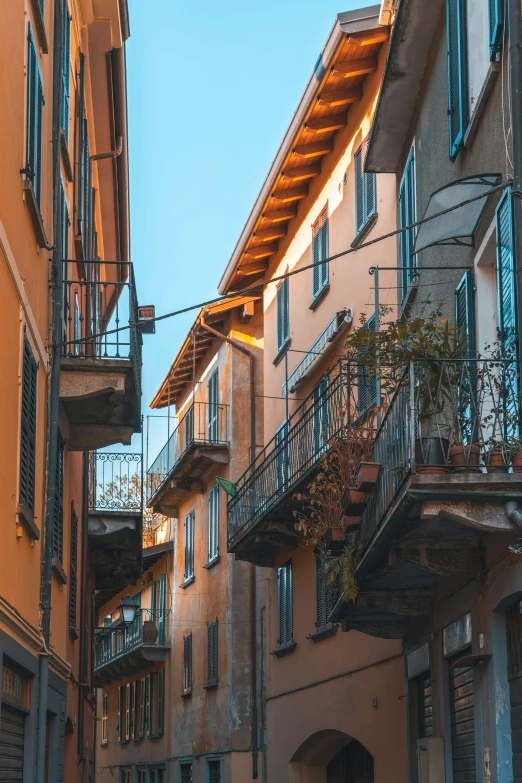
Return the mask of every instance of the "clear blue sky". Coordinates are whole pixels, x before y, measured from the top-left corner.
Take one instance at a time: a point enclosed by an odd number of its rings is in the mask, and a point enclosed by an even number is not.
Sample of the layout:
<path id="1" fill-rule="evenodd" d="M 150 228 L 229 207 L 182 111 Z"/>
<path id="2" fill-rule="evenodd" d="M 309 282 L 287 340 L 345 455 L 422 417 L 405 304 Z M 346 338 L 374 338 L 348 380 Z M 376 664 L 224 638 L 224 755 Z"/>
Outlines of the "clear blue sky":
<path id="1" fill-rule="evenodd" d="M 244 0 L 223 0 L 219 3 L 204 0 L 129 0 L 131 36 L 127 44 L 131 198 L 131 242 L 140 304 L 155 304 L 158 315 L 216 296 L 218 282 L 338 12 L 372 4 L 364 1 L 312 0 L 265 0 L 261 4 Z M 157 324 L 156 336 L 144 336 L 144 414 L 149 413 L 148 407 L 195 316 L 196 312 Z M 150 461 L 165 441 L 166 422 L 155 420 L 150 427 Z"/>

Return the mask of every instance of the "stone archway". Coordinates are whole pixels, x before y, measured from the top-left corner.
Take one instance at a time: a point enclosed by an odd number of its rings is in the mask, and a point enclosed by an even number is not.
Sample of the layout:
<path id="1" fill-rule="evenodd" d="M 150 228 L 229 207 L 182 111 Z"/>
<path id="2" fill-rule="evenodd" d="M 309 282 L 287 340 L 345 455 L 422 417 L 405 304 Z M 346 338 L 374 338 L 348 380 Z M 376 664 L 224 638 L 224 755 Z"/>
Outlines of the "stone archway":
<path id="1" fill-rule="evenodd" d="M 364 746 L 353 737 L 337 730 L 322 730 L 310 736 L 298 749 L 291 758 L 291 783 L 374 783 L 373 768 L 373 758 Z"/>

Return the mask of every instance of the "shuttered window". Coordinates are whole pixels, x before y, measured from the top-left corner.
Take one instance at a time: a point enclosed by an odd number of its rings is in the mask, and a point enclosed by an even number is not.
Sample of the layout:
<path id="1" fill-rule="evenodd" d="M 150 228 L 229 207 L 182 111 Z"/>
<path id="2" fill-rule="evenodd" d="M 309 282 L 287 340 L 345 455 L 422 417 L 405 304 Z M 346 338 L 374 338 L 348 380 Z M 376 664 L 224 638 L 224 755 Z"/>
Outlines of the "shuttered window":
<path id="1" fill-rule="evenodd" d="M 221 783 L 222 778 L 221 775 L 221 760 L 208 760 L 208 783 Z"/>
<path id="2" fill-rule="evenodd" d="M 146 693 L 146 686 L 145 677 L 140 679 L 139 694 L 139 710 L 138 733 L 138 737 L 143 739 L 145 732 L 145 715 Z"/>
<path id="3" fill-rule="evenodd" d="M 12 709 L 2 702 L 0 718 L 0 780 L 10 783 L 31 779 L 31 773 L 24 775 L 24 748 L 25 726 L 25 713 Z"/>
<path id="4" fill-rule="evenodd" d="M 157 674 L 157 734 L 162 735 L 164 731 L 164 716 L 165 694 L 165 669 L 160 669 Z"/>
<path id="5" fill-rule="evenodd" d="M 117 731 L 117 737 L 119 742 L 123 741 L 126 737 L 125 732 L 124 722 L 125 712 L 125 687 L 121 685 L 118 689 L 118 698 Z"/>
<path id="6" fill-rule="evenodd" d="M 504 0 L 488 0 L 489 24 L 489 39 L 491 60 L 497 59 L 497 55 L 502 46 L 502 42 L 504 19 L 503 12 L 504 4 Z"/>
<path id="7" fill-rule="evenodd" d="M 326 582 L 325 565 L 322 558 L 316 554 L 315 559 L 316 602 L 317 617 L 316 622 L 316 628 L 318 632 L 330 626 L 329 617 L 333 607 L 333 587 Z"/>
<path id="8" fill-rule="evenodd" d="M 289 325 L 289 278 L 285 278 L 281 283 L 277 291 L 277 348 L 278 352 L 282 350 L 289 339 L 290 334 Z"/>
<path id="9" fill-rule="evenodd" d="M 69 258 L 69 233 L 70 221 L 67 200 L 63 181 L 60 177 L 60 190 L 59 197 L 61 226 L 61 239 L 60 244 L 61 256 L 64 260 Z"/>
<path id="10" fill-rule="evenodd" d="M 475 339 L 474 316 L 473 274 L 470 269 L 463 276 L 455 291 L 455 320 L 457 328 L 460 330 L 460 339 L 465 345 L 466 355 L 471 358 L 475 356 Z"/>
<path id="11" fill-rule="evenodd" d="M 319 456 L 323 451 L 330 438 L 330 417 L 328 391 L 329 387 L 328 375 L 324 375 L 314 388 L 312 393 L 313 411 L 314 456 Z"/>
<path id="12" fill-rule="evenodd" d="M 209 404 L 208 411 L 208 438 L 210 442 L 217 442 L 219 439 L 219 421 L 218 417 L 219 407 L 219 374 L 217 369 L 210 377 L 208 385 L 208 400 Z"/>
<path id="13" fill-rule="evenodd" d="M 363 416 L 372 408 L 378 404 L 378 381 L 374 370 L 372 373 L 371 368 L 363 365 L 358 365 L 358 407 L 359 415 Z M 367 321 L 364 328 L 368 332 L 374 332 L 376 328 L 376 318 L 374 313 Z"/>
<path id="14" fill-rule="evenodd" d="M 275 447 L 276 451 L 275 460 L 277 488 L 278 492 L 284 492 L 288 484 L 289 475 L 288 474 L 289 467 L 288 456 L 288 422 L 284 421 L 279 427 L 276 432 L 275 439 Z"/>
<path id="15" fill-rule="evenodd" d="M 21 424 L 20 447 L 19 493 L 19 501 L 28 511 L 31 517 L 34 517 L 36 441 L 37 389 L 37 379 L 38 367 L 28 342 L 24 338 L 22 364 Z"/>
<path id="16" fill-rule="evenodd" d="M 70 25 L 71 19 L 68 8 L 68 4 L 65 0 L 63 10 L 64 14 L 63 31 L 62 88 L 61 125 L 64 132 L 66 140 L 68 140 L 69 124 L 69 103 L 70 97 L 69 93 L 70 59 Z"/>
<path id="17" fill-rule="evenodd" d="M 64 441 L 59 433 L 58 440 L 56 457 L 55 478 L 55 492 L 54 509 L 53 532 L 53 557 L 59 564 L 63 564 L 63 505 L 64 483 Z"/>
<path id="18" fill-rule="evenodd" d="M 70 540 L 69 588 L 69 631 L 76 630 L 77 608 L 77 575 L 78 543 L 78 518 L 75 511 L 74 502 L 71 502 L 71 509 Z"/>
<path id="19" fill-rule="evenodd" d="M 216 686 L 218 682 L 218 621 L 216 620 L 207 624 L 207 686 Z"/>
<path id="20" fill-rule="evenodd" d="M 136 680 L 131 683 L 130 694 L 130 735 L 132 739 L 137 739 L 137 718 L 138 700 L 137 696 L 138 684 Z"/>
<path id="21" fill-rule="evenodd" d="M 292 631 L 292 566 L 291 561 L 278 568 L 278 621 L 279 633 L 278 644 L 280 648 L 284 648 L 293 644 Z"/>
<path id="22" fill-rule="evenodd" d="M 145 720 L 144 731 L 146 736 L 150 736 L 153 732 L 152 721 L 153 688 L 152 681 L 152 674 L 150 673 L 145 676 Z"/>
<path id="23" fill-rule="evenodd" d="M 165 630 L 166 608 L 166 574 L 161 574 L 159 581 L 159 602 L 157 624 L 158 622 L 158 642 L 160 645 L 164 645 L 166 640 Z"/>
<path id="24" fill-rule="evenodd" d="M 104 745 L 108 743 L 108 694 L 103 692 L 102 697 L 102 709 L 101 732 L 101 744 Z"/>
<path id="25" fill-rule="evenodd" d="M 183 660 L 183 695 L 189 695 L 192 690 L 192 634 L 189 634 L 184 637 Z"/>
<path id="26" fill-rule="evenodd" d="M 209 519 L 208 542 L 208 562 L 211 563 L 219 556 L 219 488 L 216 484 L 211 490 L 209 494 Z"/>
<path id="27" fill-rule="evenodd" d="M 447 47 L 448 77 L 448 111 L 450 158 L 454 159 L 462 148 L 464 137 L 469 120 L 468 72 L 466 14 L 466 0 L 446 0 Z"/>
<path id="28" fill-rule="evenodd" d="M 195 517 L 195 511 L 191 511 L 185 518 L 185 570 L 184 577 L 186 581 L 194 577 L 194 539 Z"/>
<path id="29" fill-rule="evenodd" d="M 356 234 L 361 233 L 370 218 L 375 214 L 376 208 L 376 175 L 372 173 L 365 173 L 363 169 L 366 150 L 366 142 L 359 147 L 354 156 L 355 195 L 356 213 Z"/>
<path id="30" fill-rule="evenodd" d="M 328 258 L 329 252 L 329 232 L 328 203 L 323 209 L 319 217 L 314 224 L 312 228 L 312 294 L 314 299 L 318 296 L 328 282 L 329 278 L 329 264 L 324 260 Z"/>
<path id="31" fill-rule="evenodd" d="M 410 226 L 416 221 L 415 190 L 415 159 L 414 150 L 412 146 L 404 171 L 399 192 L 398 216 L 400 229 Z M 401 288 L 401 303 L 406 296 L 414 278 L 415 260 L 412 255 L 415 239 L 415 228 L 409 228 L 399 234 L 399 266 L 401 267 L 399 277 Z"/>
<path id="32" fill-rule="evenodd" d="M 417 689 L 418 729 L 419 738 L 422 739 L 433 736 L 433 687 L 430 673 L 428 672 L 419 677 L 416 682 Z"/>
<path id="33" fill-rule="evenodd" d="M 77 199 L 78 233 L 82 237 L 83 253 L 84 260 L 89 258 L 90 212 L 90 166 L 89 147 L 88 126 L 85 114 L 85 56 L 80 52 L 79 87 L 78 156 L 78 188 Z"/>
<path id="34" fill-rule="evenodd" d="M 193 783 L 193 768 L 191 763 L 185 763 L 180 765 L 180 773 L 181 783 Z"/>
<path id="35" fill-rule="evenodd" d="M 44 97 L 42 80 L 35 43 L 30 24 L 28 30 L 27 82 L 26 151 L 26 176 L 31 180 L 36 200 L 40 205 L 41 197 L 42 155 L 42 142 Z"/>

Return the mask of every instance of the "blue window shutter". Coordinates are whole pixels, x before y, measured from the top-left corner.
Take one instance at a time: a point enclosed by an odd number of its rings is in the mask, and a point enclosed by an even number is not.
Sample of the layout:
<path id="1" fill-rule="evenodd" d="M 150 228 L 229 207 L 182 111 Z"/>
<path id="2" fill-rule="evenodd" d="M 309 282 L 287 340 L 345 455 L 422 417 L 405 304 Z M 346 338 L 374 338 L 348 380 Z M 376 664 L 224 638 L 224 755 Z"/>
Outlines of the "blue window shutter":
<path id="1" fill-rule="evenodd" d="M 285 610 L 285 635 L 287 644 L 291 644 L 293 637 L 293 630 L 292 623 L 293 619 L 292 614 L 292 568 L 291 561 L 285 565 L 286 575 L 286 590 L 285 597 L 286 601 Z"/>
<path id="2" fill-rule="evenodd" d="M 415 195 L 415 161 L 414 150 L 412 146 L 404 171 L 399 192 L 399 228 L 404 228 L 413 224 L 416 220 Z M 399 264 L 402 268 L 399 277 L 401 284 L 401 302 L 407 293 L 414 276 L 415 260 L 412 255 L 415 239 L 415 229 L 411 228 L 399 234 Z"/>
<path id="3" fill-rule="evenodd" d="M 157 589 L 157 583 L 155 580 L 151 585 L 151 615 L 150 620 L 155 621 L 156 619 L 156 611 Z"/>
<path id="4" fill-rule="evenodd" d="M 158 638 L 160 646 L 165 644 L 165 623 L 166 601 L 166 574 L 161 574 L 159 581 L 159 599 L 158 622 Z"/>
<path id="5" fill-rule="evenodd" d="M 70 26 L 71 18 L 69 14 L 67 0 L 64 0 L 63 46 L 62 79 L 62 96 L 61 119 L 61 127 L 64 131 L 66 140 L 68 140 L 69 122 L 69 80 L 70 58 Z"/>
<path id="6" fill-rule="evenodd" d="M 40 203 L 41 195 L 43 115 L 44 100 L 43 87 L 38 60 L 37 52 L 30 24 L 28 30 L 27 79 L 27 117 L 26 140 L 26 168 L 31 181 L 37 202 Z"/>
<path id="7" fill-rule="evenodd" d="M 317 266 L 320 256 L 320 242 L 319 231 L 314 228 L 312 235 L 312 262 L 313 266 L 312 271 L 312 289 L 313 299 L 317 296 L 320 290 L 320 278 L 319 267 Z"/>
<path id="8" fill-rule="evenodd" d="M 319 263 L 328 258 L 329 250 L 329 235 L 328 204 L 326 204 L 312 228 L 312 298 L 315 299 L 327 283 L 329 278 L 329 274 L 328 263 Z"/>
<path id="9" fill-rule="evenodd" d="M 292 574 L 291 561 L 278 568 L 278 603 L 279 625 L 279 646 L 283 647 L 292 643 Z"/>
<path id="10" fill-rule="evenodd" d="M 448 109 L 450 158 L 454 159 L 462 147 L 465 133 L 469 119 L 468 86 L 467 52 L 466 13 L 465 4 L 466 0 L 446 0 L 447 48 L 448 70 Z"/>
<path id="11" fill-rule="evenodd" d="M 358 365 L 358 409 L 359 415 L 363 415 L 371 408 L 377 405 L 378 389 L 377 379 L 375 375 L 370 373 L 370 369 L 363 365 Z M 374 332 L 376 328 L 376 318 L 374 313 L 367 321 L 364 327 L 367 332 Z"/>
<path id="12" fill-rule="evenodd" d="M 328 258 L 329 252 L 329 221 L 327 212 L 323 212 L 321 231 L 321 260 L 323 261 Z M 329 263 L 322 263 L 320 267 L 320 285 L 321 289 L 328 283 L 329 275 Z"/>
<path id="13" fill-rule="evenodd" d="M 363 148 L 361 145 L 355 154 L 354 159 L 355 196 L 356 214 L 356 233 L 359 233 L 363 227 L 365 222 L 365 209 L 364 186 L 363 163 Z"/>
<path id="14" fill-rule="evenodd" d="M 216 369 L 209 379 L 208 388 L 208 403 L 209 401 L 208 413 L 209 427 L 208 438 L 210 442 L 217 442 L 219 438 L 218 414 L 219 408 L 219 371 Z"/>
<path id="15" fill-rule="evenodd" d="M 504 0 L 488 0 L 489 26 L 489 40 L 491 60 L 495 60 L 498 52 L 500 51 L 502 45 L 503 25 L 503 10 Z"/>
<path id="16" fill-rule="evenodd" d="M 373 173 L 364 173 L 365 193 L 365 223 L 376 212 L 376 175 Z"/>
<path id="17" fill-rule="evenodd" d="M 330 424 L 328 389 L 329 387 L 328 376 L 325 374 L 314 388 L 312 393 L 313 411 L 314 456 L 318 456 L 322 451 L 329 438 L 329 422 Z"/>
<path id="18" fill-rule="evenodd" d="M 455 320 L 457 328 L 461 330 L 462 338 L 466 344 L 466 355 L 472 359 L 475 354 L 475 335 L 474 318 L 473 295 L 473 275 L 471 269 L 464 274 L 455 291 Z"/>
<path id="19" fill-rule="evenodd" d="M 77 206 L 78 224 L 77 233 L 81 235 L 83 228 L 83 219 L 84 211 L 83 200 L 84 188 L 83 181 L 84 177 L 83 164 L 83 148 L 84 142 L 83 138 L 84 130 L 85 90 L 85 55 L 80 52 L 79 58 L 79 98 L 78 147 L 78 175 Z"/>
<path id="20" fill-rule="evenodd" d="M 288 444 L 287 440 L 288 430 L 288 425 L 285 420 L 277 429 L 275 437 L 275 444 L 276 454 L 275 463 L 277 488 L 281 492 L 285 491 L 288 481 L 288 472 L 289 468 L 288 463 Z"/>
<path id="21" fill-rule="evenodd" d="M 285 566 L 278 568 L 278 617 L 279 633 L 278 644 L 280 647 L 284 646 L 285 640 L 285 617 L 286 595 L 286 575 Z"/>
<path id="22" fill-rule="evenodd" d="M 285 343 L 288 340 L 290 335 L 289 328 L 289 316 L 290 318 L 289 309 L 289 278 L 287 277 L 283 282 L 283 306 L 284 304 L 283 313 L 283 338 Z"/>

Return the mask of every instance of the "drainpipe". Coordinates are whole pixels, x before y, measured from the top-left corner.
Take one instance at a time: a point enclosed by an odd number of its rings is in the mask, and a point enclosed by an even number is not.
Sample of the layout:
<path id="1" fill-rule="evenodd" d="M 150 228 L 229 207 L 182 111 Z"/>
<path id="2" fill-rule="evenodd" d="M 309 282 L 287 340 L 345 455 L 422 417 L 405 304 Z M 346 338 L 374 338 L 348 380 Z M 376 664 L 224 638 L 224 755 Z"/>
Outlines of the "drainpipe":
<path id="1" fill-rule="evenodd" d="M 44 542 L 41 569 L 41 624 L 44 646 L 39 658 L 38 732 L 36 754 L 36 783 L 46 783 L 46 736 L 50 634 L 51 618 L 51 591 L 54 517 L 56 497 L 56 470 L 59 421 L 60 348 L 55 347 L 62 342 L 62 300 L 63 266 L 59 239 L 62 234 L 62 219 L 60 207 L 60 149 L 59 142 L 62 88 L 61 72 L 63 41 L 63 2 L 54 2 L 53 57 L 52 155 L 53 187 L 53 222 L 54 244 L 51 268 L 52 290 L 52 320 L 51 337 L 52 341 L 49 390 L 47 440 L 46 497 L 44 524 Z"/>
<path id="2" fill-rule="evenodd" d="M 251 563 L 250 568 L 250 676 L 251 698 L 251 737 L 252 759 L 252 778 L 257 780 L 258 774 L 258 716 L 257 693 L 257 662 L 256 653 L 257 643 L 256 610 L 257 599 L 255 566 Z M 249 358 L 250 372 L 250 463 L 255 459 L 256 432 L 255 411 L 255 362 L 253 353 L 235 340 L 224 335 L 205 323 L 202 316 L 198 325 L 206 331 L 235 348 Z"/>
<path id="3" fill-rule="evenodd" d="M 505 507 L 506 513 L 508 520 L 522 530 L 522 510 L 520 510 L 518 502 L 508 502 Z"/>
<path id="4" fill-rule="evenodd" d="M 85 762 L 84 750 L 85 746 L 84 738 L 85 732 L 85 689 L 89 690 L 87 685 L 88 679 L 87 665 L 88 661 L 88 652 L 89 630 L 87 624 L 88 613 L 87 608 L 88 580 L 88 510 L 89 488 L 89 452 L 83 452 L 83 481 L 81 551 L 80 615 L 79 624 L 79 641 L 80 645 L 79 656 L 78 714 L 78 733 L 77 748 L 78 762 Z"/>
<path id="5" fill-rule="evenodd" d="M 509 46 L 510 92 L 512 130 L 511 131 L 513 162 L 513 224 L 516 280 L 518 329 L 519 363 L 522 346 L 522 21 L 520 0 L 508 0 Z M 519 383 L 519 410 L 522 411 L 522 383 Z"/>

